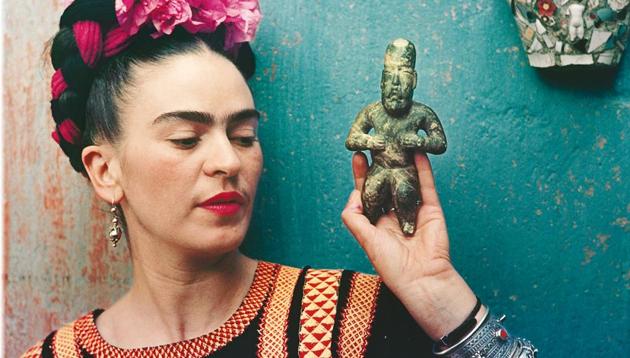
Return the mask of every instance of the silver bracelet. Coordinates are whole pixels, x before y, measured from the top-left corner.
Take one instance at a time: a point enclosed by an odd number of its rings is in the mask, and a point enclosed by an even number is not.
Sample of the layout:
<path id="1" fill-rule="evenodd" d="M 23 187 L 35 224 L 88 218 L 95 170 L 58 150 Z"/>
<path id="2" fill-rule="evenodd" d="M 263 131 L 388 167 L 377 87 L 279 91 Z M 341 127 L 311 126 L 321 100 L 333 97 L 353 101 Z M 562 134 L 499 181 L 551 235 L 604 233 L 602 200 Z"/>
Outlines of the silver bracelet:
<path id="1" fill-rule="evenodd" d="M 438 351 L 435 345 L 433 352 L 435 356 L 441 357 L 464 358 L 535 358 L 538 350 L 527 340 L 511 336 L 503 326 L 502 322 L 505 316 L 498 319 L 493 314 L 487 314 L 481 324 L 462 341 L 444 350 Z"/>

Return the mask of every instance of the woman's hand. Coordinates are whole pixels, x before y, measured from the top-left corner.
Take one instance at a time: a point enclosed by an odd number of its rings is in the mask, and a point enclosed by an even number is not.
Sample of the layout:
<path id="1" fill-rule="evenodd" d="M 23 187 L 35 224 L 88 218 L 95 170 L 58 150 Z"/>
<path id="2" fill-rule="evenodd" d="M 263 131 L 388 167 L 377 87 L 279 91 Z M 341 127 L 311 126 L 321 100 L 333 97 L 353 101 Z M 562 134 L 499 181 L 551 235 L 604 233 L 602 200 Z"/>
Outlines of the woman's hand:
<path id="1" fill-rule="evenodd" d="M 355 187 L 342 214 L 342 220 L 362 247 L 382 280 L 404 305 L 417 322 L 432 339 L 436 340 L 450 332 L 463 322 L 474 306 L 476 301 L 475 295 L 451 264 L 449 253 L 449 243 L 446 224 L 436 191 L 430 163 L 425 153 L 416 153 L 414 157 L 419 179 L 422 202 L 416 220 L 416 230 L 413 236 L 404 236 L 393 212 L 389 212 L 372 225 L 364 214 L 360 195 L 366 178 L 368 166 L 367 159 L 363 153 L 354 153 L 352 161 Z"/>

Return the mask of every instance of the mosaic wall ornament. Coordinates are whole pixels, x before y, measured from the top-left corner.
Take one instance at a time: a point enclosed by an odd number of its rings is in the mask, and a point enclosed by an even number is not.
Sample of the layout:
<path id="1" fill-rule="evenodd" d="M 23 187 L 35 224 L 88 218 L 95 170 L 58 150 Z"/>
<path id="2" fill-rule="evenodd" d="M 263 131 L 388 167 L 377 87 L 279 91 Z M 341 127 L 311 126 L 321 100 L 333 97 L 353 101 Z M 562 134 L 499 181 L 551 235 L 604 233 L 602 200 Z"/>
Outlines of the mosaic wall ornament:
<path id="1" fill-rule="evenodd" d="M 630 24 L 629 4 L 630 0 L 507 0 L 511 7 L 531 66 L 542 68 L 555 66 L 584 65 L 614 66 L 620 62 L 628 37 L 628 28 Z"/>

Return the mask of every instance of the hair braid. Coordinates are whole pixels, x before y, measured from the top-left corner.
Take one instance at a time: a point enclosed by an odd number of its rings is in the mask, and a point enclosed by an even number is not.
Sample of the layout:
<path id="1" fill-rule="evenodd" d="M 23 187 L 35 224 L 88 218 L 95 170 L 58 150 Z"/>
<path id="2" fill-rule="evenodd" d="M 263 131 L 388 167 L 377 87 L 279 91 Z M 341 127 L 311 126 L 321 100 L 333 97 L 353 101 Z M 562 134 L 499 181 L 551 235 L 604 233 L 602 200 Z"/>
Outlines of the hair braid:
<path id="1" fill-rule="evenodd" d="M 52 98 L 51 103 L 51 110 L 56 126 L 52 134 L 53 139 L 58 143 L 65 154 L 69 157 L 72 167 L 79 172 L 85 173 L 81 158 L 81 152 L 84 146 L 89 143 L 84 143 L 85 116 L 87 99 L 94 77 L 95 68 L 105 49 L 104 42 L 103 29 L 112 26 L 115 22 L 114 3 L 110 0 L 75 0 L 66 10 L 61 18 L 59 31 L 53 41 L 51 52 L 51 59 L 55 72 L 52 78 L 51 85 Z"/>
<path id="2" fill-rule="evenodd" d="M 93 68 L 99 59 L 103 50 L 103 43 L 100 24 L 94 21 L 78 21 L 73 26 L 73 31 L 79 52 L 83 61 L 88 67 Z"/>

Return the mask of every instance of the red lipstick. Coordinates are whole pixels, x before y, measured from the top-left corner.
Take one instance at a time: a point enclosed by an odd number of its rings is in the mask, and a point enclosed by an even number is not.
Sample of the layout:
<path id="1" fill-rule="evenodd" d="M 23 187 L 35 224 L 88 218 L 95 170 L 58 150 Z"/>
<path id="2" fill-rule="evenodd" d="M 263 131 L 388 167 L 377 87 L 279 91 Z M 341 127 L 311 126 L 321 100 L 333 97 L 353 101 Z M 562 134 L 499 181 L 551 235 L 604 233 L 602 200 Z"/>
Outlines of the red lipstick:
<path id="1" fill-rule="evenodd" d="M 201 207 L 205 209 L 210 211 L 219 216 L 231 216 L 237 214 L 241 209 L 245 203 L 245 199 L 240 193 L 235 191 L 229 192 L 223 192 L 216 195 L 208 199 L 199 205 Z"/>

